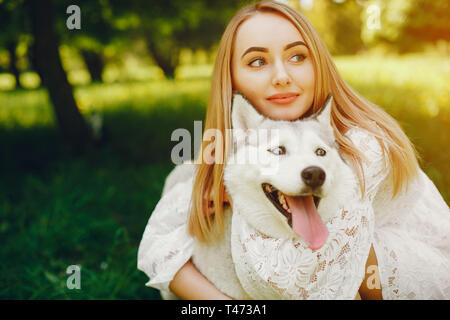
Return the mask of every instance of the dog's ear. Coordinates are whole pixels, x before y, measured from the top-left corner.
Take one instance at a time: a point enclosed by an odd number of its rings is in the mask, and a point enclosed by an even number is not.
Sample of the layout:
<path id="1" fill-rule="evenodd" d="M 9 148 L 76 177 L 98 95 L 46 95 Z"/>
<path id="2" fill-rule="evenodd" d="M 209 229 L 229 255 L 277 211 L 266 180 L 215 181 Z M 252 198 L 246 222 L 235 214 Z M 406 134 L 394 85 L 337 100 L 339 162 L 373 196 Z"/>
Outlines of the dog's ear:
<path id="1" fill-rule="evenodd" d="M 234 129 L 241 129 L 245 131 L 249 129 L 255 129 L 264 121 L 264 116 L 259 113 L 247 99 L 240 92 L 236 92 L 233 96 L 232 107 L 232 117 L 231 115 L 232 127 Z"/>
<path id="2" fill-rule="evenodd" d="M 333 98 L 331 94 L 329 94 L 321 107 L 313 116 L 319 123 L 327 127 L 328 127 L 332 124 L 330 124 L 331 113 Z"/>

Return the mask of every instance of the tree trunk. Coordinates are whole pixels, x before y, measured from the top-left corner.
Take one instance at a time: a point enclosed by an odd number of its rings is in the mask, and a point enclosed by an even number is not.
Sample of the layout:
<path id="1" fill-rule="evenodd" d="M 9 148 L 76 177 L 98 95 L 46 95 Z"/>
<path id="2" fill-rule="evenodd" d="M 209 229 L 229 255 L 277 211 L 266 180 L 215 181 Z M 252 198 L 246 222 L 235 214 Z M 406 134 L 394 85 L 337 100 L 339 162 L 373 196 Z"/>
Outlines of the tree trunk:
<path id="1" fill-rule="evenodd" d="M 88 50 L 80 50 L 81 54 L 85 62 L 87 68 L 90 74 L 92 82 L 102 82 L 102 75 L 104 67 L 104 63 L 103 58 L 101 54 L 94 51 Z"/>
<path id="2" fill-rule="evenodd" d="M 156 45 L 156 41 L 148 38 L 146 40 L 148 50 L 158 65 L 163 71 L 167 79 L 174 79 L 175 75 L 175 70 L 179 62 L 179 55 L 180 51 L 179 47 L 175 46 L 168 45 L 162 46 L 164 44 Z"/>
<path id="3" fill-rule="evenodd" d="M 69 84 L 61 62 L 56 35 L 53 27 L 52 10 L 51 0 L 42 0 L 38 1 L 28 0 L 29 8 L 29 12 L 34 40 L 34 49 L 36 68 L 38 71 L 44 86 L 48 89 L 49 94 L 54 110 L 59 127 L 64 137 L 76 153 L 83 153 L 91 140 L 91 133 L 89 128 L 77 107 L 73 94 L 71 85 Z"/>
<path id="4" fill-rule="evenodd" d="M 31 69 L 35 71 L 38 75 L 40 79 L 39 88 L 43 86 L 42 74 L 40 71 L 36 61 L 36 46 L 34 42 L 33 41 L 30 45 L 28 52 L 28 57 L 31 67 Z"/>
<path id="5" fill-rule="evenodd" d="M 7 49 L 9 53 L 10 58 L 9 71 L 10 72 L 14 75 L 16 82 L 16 89 L 18 89 L 22 88 L 20 81 L 20 73 L 17 67 L 17 58 L 16 51 L 17 43 L 16 41 L 12 41 L 7 44 Z"/>

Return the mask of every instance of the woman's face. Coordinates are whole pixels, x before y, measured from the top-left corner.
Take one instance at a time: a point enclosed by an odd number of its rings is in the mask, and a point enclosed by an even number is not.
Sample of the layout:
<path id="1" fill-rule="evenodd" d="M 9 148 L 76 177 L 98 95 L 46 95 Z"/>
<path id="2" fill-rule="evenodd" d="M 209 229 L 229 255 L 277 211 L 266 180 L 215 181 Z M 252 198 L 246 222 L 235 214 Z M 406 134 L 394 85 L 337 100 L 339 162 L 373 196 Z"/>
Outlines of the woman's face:
<path id="1" fill-rule="evenodd" d="M 296 120 L 306 113 L 312 106 L 315 86 L 315 74 L 309 51 L 300 33 L 292 23 L 281 15 L 270 13 L 261 13 L 251 17 L 242 23 L 237 31 L 232 61 L 232 71 L 233 89 L 242 92 L 260 113 L 272 119 L 279 120 Z M 274 99 L 273 94 L 292 94 L 291 98 Z"/>

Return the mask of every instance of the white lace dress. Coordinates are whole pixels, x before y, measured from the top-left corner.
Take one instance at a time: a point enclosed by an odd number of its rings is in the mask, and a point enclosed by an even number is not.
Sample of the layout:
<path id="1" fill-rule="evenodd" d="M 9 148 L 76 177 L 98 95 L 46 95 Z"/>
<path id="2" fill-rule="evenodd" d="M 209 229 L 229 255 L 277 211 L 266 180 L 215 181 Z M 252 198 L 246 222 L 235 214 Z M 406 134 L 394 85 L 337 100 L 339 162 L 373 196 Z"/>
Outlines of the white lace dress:
<path id="1" fill-rule="evenodd" d="M 240 218 L 239 214 L 233 213 L 233 258 L 236 264 L 236 272 L 248 295 L 255 299 L 353 299 L 365 275 L 365 263 L 372 242 L 377 256 L 383 299 L 450 299 L 450 209 L 430 179 L 420 170 L 417 177 L 399 197 L 391 199 L 392 190 L 389 173 L 384 166 L 381 148 L 376 140 L 364 130 L 354 128 L 345 133 L 370 161 L 363 166 L 365 174 L 367 194 L 365 202 L 355 201 L 341 208 L 327 224 L 330 235 L 325 246 L 314 252 L 302 244 L 287 240 L 269 238 L 254 230 Z M 184 165 L 188 167 L 168 177 L 162 197 L 153 212 L 145 229 L 138 251 L 138 269 L 146 273 L 151 280 L 145 284 L 158 289 L 166 296 L 170 293 L 168 286 L 176 273 L 192 256 L 194 240 L 187 232 L 187 218 L 194 173 L 194 165 Z"/>

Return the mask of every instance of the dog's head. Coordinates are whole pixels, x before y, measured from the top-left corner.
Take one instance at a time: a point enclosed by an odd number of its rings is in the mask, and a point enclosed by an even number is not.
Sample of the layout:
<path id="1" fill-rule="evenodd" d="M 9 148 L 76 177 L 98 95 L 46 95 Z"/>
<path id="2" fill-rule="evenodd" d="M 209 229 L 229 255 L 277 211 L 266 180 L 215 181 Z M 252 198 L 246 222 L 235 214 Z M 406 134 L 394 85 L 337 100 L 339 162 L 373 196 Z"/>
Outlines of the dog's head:
<path id="1" fill-rule="evenodd" d="M 251 225 L 263 233 L 276 238 L 301 237 L 313 250 L 322 246 L 328 235 L 325 224 L 335 213 L 330 207 L 333 201 L 342 198 L 340 193 L 350 182 L 351 176 L 349 168 L 339 154 L 330 120 L 333 96 L 329 95 L 322 107 L 318 112 L 305 119 L 294 121 L 282 121 L 269 119 L 260 114 L 242 94 L 238 93 L 233 96 L 232 115 L 232 123 L 233 149 L 227 161 L 224 176 L 225 185 L 233 200 L 233 204 Z"/>

